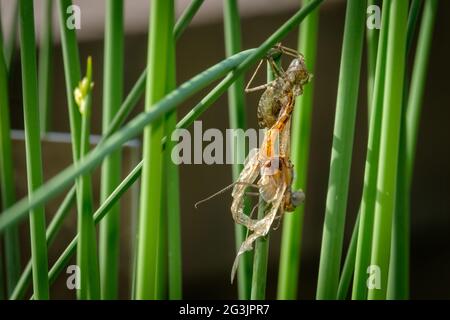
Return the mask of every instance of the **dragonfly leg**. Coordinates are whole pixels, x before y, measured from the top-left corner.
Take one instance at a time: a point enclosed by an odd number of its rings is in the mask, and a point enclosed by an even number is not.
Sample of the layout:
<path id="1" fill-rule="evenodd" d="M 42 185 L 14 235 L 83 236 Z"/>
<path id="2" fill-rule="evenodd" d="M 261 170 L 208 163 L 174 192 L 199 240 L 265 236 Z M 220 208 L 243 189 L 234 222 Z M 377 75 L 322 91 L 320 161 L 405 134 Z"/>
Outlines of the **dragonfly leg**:
<path id="1" fill-rule="evenodd" d="M 261 60 L 258 65 L 256 69 L 251 78 L 247 84 L 245 90 L 246 93 L 254 92 L 267 89 L 272 83 L 273 82 L 271 82 L 261 85 L 254 87 L 250 87 L 256 75 L 261 67 L 261 66 L 264 61 L 265 60 Z"/>
<path id="2" fill-rule="evenodd" d="M 291 48 L 290 48 L 280 45 L 279 48 L 281 51 L 281 52 L 285 54 L 296 58 L 301 57 L 303 57 L 303 55 L 297 51 Z"/>
<path id="3" fill-rule="evenodd" d="M 282 67 L 276 64 L 273 58 L 269 58 L 268 60 L 272 70 L 276 76 L 277 77 L 283 77 L 285 74 L 285 72 Z"/>

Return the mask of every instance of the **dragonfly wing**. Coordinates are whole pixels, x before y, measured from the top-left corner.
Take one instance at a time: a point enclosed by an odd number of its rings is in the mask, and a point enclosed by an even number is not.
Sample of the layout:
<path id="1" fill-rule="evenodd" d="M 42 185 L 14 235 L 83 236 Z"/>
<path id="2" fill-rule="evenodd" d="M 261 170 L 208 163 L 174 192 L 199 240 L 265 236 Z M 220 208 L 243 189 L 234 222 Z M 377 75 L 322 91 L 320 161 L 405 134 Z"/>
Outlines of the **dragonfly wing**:
<path id="1" fill-rule="evenodd" d="M 261 219 L 257 222 L 255 226 L 254 233 L 258 234 L 261 236 L 265 236 L 269 231 L 277 214 L 278 211 L 282 206 L 284 199 L 284 195 L 287 187 L 285 183 L 282 183 L 277 190 L 274 202 L 273 202 L 269 212 L 265 216 L 265 217 Z"/>
<path id="2" fill-rule="evenodd" d="M 283 157 L 290 157 L 290 148 L 291 134 L 290 130 L 291 124 L 291 118 L 289 118 L 286 123 L 281 133 L 280 150 L 280 155 Z"/>
<path id="3" fill-rule="evenodd" d="M 248 236 L 246 240 L 242 244 L 238 252 L 234 261 L 231 273 L 231 282 L 233 282 L 239 262 L 239 259 L 242 254 L 253 249 L 253 243 L 259 238 L 267 235 L 278 211 L 283 201 L 286 188 L 286 184 L 282 184 L 278 189 L 276 195 L 277 193 L 276 201 L 272 205 L 268 214 L 263 218 L 257 222 L 254 229 L 252 234 Z"/>
<path id="4" fill-rule="evenodd" d="M 245 225 L 248 229 L 252 230 L 254 225 L 255 221 L 247 216 L 244 212 L 243 207 L 244 209 L 245 190 L 249 185 L 254 183 L 257 178 L 259 174 L 260 163 L 258 157 L 258 149 L 253 149 L 250 154 L 245 163 L 244 169 L 243 169 L 235 186 L 234 186 L 232 194 L 233 200 L 231 207 L 231 210 L 234 221 L 238 224 Z"/>

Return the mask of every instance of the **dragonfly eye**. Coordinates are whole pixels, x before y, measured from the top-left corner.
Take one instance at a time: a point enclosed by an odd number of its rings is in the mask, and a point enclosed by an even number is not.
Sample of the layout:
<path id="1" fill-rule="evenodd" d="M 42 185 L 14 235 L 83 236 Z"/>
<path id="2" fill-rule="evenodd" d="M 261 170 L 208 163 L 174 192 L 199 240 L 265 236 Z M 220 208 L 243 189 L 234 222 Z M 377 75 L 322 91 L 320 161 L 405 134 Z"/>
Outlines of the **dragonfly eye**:
<path id="1" fill-rule="evenodd" d="M 296 207 L 303 203 L 305 200 L 305 195 L 303 191 L 299 190 L 292 193 L 291 198 L 291 202 L 294 207 Z"/>

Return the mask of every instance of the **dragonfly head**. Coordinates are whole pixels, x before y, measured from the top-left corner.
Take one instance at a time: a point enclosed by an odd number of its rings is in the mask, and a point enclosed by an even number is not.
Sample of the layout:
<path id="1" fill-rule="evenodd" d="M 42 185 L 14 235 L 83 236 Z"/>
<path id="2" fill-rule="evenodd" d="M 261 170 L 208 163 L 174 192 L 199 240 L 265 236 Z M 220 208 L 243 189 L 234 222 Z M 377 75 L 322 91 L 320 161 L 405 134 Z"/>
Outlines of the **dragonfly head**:
<path id="1" fill-rule="evenodd" d="M 304 59 L 301 55 L 297 58 L 293 59 L 286 71 L 287 79 L 290 85 L 295 96 L 301 95 L 303 92 L 303 86 L 311 80 L 312 76 L 307 70 Z"/>

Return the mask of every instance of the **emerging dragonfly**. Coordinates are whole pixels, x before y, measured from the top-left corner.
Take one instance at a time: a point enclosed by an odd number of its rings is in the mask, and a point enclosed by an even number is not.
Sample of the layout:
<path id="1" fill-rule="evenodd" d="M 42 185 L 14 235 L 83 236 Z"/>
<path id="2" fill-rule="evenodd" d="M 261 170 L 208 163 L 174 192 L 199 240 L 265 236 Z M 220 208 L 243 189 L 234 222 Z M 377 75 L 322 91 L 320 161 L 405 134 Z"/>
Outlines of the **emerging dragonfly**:
<path id="1" fill-rule="evenodd" d="M 251 233 L 242 244 L 237 254 L 232 268 L 231 281 L 233 281 L 238 264 L 240 255 L 247 251 L 252 250 L 254 242 L 260 237 L 266 236 L 276 218 L 280 218 L 285 211 L 289 212 L 293 210 L 304 201 L 305 196 L 302 190 L 293 191 L 291 186 L 293 181 L 293 166 L 290 160 L 290 129 L 291 119 L 296 97 L 302 94 L 304 85 L 310 81 L 311 77 L 305 66 L 304 57 L 294 50 L 278 45 L 267 54 L 267 59 L 276 77 L 274 80 L 264 85 L 253 88 L 249 87 L 256 73 L 262 65 L 263 59 L 259 64 L 255 72 L 246 88 L 246 92 L 251 92 L 259 90 L 265 90 L 259 101 L 257 114 L 260 127 L 268 128 L 263 142 L 260 149 L 252 150 L 239 177 L 234 186 L 232 194 L 233 200 L 231 208 L 233 218 L 236 223 L 246 226 Z M 244 203 L 247 187 L 254 187 L 259 190 L 259 194 L 265 205 L 265 217 L 259 220 L 253 219 L 244 213 Z M 273 57 L 278 53 L 283 53 L 294 57 L 287 70 L 285 71 L 275 63 Z M 258 177 L 258 182 L 254 184 Z"/>
<path id="2" fill-rule="evenodd" d="M 231 212 L 235 223 L 244 225 L 251 233 L 242 244 L 238 252 L 233 265 L 231 275 L 232 283 L 238 266 L 239 258 L 244 252 L 252 250 L 253 244 L 258 238 L 266 236 L 276 218 L 281 218 L 285 211 L 291 212 L 304 201 L 305 195 L 301 190 L 293 191 L 291 186 L 293 179 L 293 166 L 290 160 L 290 125 L 296 97 L 302 94 L 304 85 L 310 81 L 311 76 L 306 68 L 303 56 L 294 50 L 284 47 L 279 44 L 269 51 L 265 59 L 259 63 L 245 90 L 249 92 L 265 90 L 259 101 L 257 114 L 259 126 L 268 129 L 260 148 L 251 150 L 240 175 L 236 182 L 215 194 L 197 203 L 197 205 L 212 198 L 233 186 Z M 244 214 L 244 200 L 247 195 L 258 195 L 265 204 L 264 208 L 265 214 L 262 219 L 253 219 L 252 214 L 258 205 L 255 206 L 250 215 Z M 276 78 L 269 83 L 253 88 L 249 87 L 264 60 L 267 60 Z M 285 71 L 275 63 L 274 57 L 281 54 L 285 54 L 295 57 Z M 258 193 L 247 192 L 247 188 L 257 188 Z"/>

